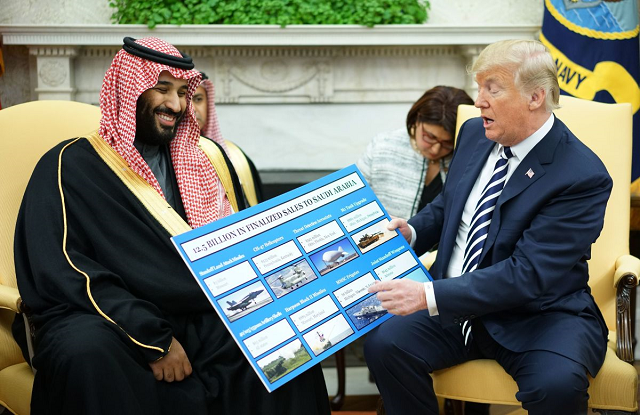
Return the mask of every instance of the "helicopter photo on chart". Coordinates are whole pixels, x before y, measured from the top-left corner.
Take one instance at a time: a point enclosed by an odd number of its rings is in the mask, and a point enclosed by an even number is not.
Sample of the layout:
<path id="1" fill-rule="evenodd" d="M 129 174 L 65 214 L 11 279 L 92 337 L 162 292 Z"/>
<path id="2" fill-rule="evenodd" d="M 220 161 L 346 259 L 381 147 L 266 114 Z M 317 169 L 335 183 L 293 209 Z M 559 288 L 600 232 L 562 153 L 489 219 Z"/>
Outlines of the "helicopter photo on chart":
<path id="1" fill-rule="evenodd" d="M 268 276 L 265 279 L 267 283 L 271 288 L 275 296 L 279 298 L 317 279 L 318 278 L 307 261 L 308 260 L 303 259 Z"/>

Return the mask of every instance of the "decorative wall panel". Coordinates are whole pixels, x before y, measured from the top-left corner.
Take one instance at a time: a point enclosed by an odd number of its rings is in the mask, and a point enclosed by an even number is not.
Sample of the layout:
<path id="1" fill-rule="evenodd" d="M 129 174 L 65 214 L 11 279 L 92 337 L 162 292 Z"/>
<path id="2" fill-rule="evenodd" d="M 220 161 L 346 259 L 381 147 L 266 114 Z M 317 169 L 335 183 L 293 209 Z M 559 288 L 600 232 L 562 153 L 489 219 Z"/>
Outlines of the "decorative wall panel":
<path id="1" fill-rule="evenodd" d="M 216 101 L 223 135 L 239 144 L 250 156 L 269 182 L 270 173 L 284 171 L 309 171 L 323 172 L 338 169 L 356 161 L 372 137 L 382 131 L 402 128 L 408 109 L 427 89 L 437 85 L 449 85 L 465 89 L 471 96 L 475 96 L 477 86 L 465 71 L 486 44 L 505 38 L 533 38 L 539 27 L 534 25 L 459 26 L 455 25 L 402 25 L 367 28 L 356 26 L 293 26 L 285 28 L 274 26 L 160 26 L 153 30 L 139 25 L 65 25 L 59 26 L 14 25 L 0 27 L 5 49 L 28 50 L 30 57 L 22 57 L 22 68 L 16 67 L 7 59 L 7 74 L 0 79 L 0 86 L 8 85 L 8 79 L 20 79 L 21 89 L 2 90 L 4 106 L 32 99 L 64 99 L 97 104 L 103 76 L 120 47 L 124 36 L 140 37 L 156 36 L 167 40 L 192 57 L 197 68 L 207 73 L 216 86 Z M 25 84 L 30 91 L 24 94 Z"/>

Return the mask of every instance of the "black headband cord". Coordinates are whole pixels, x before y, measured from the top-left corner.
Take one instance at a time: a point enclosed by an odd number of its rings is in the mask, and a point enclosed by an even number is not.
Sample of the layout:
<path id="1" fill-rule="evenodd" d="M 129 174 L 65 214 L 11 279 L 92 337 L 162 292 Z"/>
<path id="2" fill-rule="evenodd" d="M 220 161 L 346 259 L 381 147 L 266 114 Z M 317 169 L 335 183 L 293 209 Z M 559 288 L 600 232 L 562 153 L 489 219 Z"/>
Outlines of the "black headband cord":
<path id="1" fill-rule="evenodd" d="M 144 59 L 163 64 L 180 69 L 189 70 L 194 68 L 194 64 L 191 57 L 181 52 L 182 57 L 177 57 L 154 50 L 141 45 L 135 42 L 136 39 L 129 37 L 125 37 L 123 40 L 124 43 L 123 48 L 126 52 Z"/>

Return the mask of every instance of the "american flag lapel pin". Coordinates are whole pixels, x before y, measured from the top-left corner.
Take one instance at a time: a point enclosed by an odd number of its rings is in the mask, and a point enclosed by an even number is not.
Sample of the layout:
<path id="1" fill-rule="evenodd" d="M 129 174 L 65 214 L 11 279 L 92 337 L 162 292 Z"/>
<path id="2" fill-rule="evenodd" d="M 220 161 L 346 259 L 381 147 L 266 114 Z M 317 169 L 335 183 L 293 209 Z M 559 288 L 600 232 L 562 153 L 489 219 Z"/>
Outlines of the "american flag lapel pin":
<path id="1" fill-rule="evenodd" d="M 530 168 L 525 174 L 531 179 L 534 175 L 535 174 L 533 170 Z"/>

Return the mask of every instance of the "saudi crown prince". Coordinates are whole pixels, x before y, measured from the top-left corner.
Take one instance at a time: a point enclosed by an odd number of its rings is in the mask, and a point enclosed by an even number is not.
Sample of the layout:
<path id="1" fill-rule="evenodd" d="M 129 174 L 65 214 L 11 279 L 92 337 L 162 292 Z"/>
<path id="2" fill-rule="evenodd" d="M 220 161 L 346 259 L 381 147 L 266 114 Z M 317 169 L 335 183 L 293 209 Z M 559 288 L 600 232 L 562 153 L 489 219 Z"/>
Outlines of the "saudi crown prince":
<path id="1" fill-rule="evenodd" d="M 35 169 L 21 204 L 15 238 L 15 259 L 18 284 L 33 331 L 35 351 L 32 363 L 36 371 L 31 408 L 31 414 L 329 414 L 329 401 L 319 365 L 269 395 L 174 248 L 169 237 L 216 220 L 243 208 L 237 177 L 223 150 L 212 141 L 201 137 L 191 100 L 201 80 L 191 59 L 166 42 L 157 38 L 125 39 L 123 48 L 118 52 L 106 74 L 100 94 L 101 119 L 99 129 L 91 135 L 65 140 L 44 155 Z M 20 340 L 19 325 L 15 324 L 16 339 Z"/>

